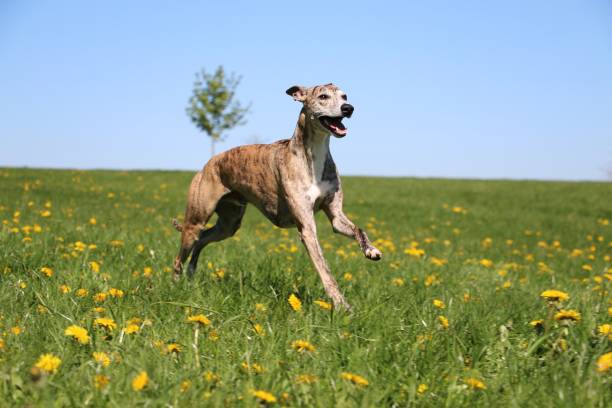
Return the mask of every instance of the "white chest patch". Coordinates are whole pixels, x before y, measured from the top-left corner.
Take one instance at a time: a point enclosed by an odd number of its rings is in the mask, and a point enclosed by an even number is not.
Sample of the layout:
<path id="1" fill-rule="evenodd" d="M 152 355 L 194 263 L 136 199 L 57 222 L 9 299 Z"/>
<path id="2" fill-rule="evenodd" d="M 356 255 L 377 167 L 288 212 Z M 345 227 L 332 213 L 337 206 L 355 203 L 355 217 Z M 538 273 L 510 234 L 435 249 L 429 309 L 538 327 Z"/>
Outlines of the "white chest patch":
<path id="1" fill-rule="evenodd" d="M 326 181 L 320 181 L 320 182 L 312 184 L 308 189 L 306 193 L 308 199 L 312 204 L 319 198 L 324 196 L 332 190 L 333 186 L 332 184 Z"/>

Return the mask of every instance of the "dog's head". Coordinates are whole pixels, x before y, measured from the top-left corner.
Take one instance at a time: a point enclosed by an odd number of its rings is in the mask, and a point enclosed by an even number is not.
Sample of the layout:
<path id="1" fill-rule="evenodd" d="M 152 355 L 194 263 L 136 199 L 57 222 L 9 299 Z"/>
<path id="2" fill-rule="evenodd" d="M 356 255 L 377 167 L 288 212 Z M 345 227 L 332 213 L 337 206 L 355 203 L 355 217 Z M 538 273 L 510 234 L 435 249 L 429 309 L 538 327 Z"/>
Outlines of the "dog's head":
<path id="1" fill-rule="evenodd" d="M 303 103 L 306 115 L 306 120 L 310 120 L 317 129 L 323 132 L 330 133 L 337 137 L 344 137 L 347 133 L 347 128 L 342 124 L 342 119 L 346 117 L 350 118 L 355 108 L 347 102 L 347 95 L 335 85 L 330 83 L 325 85 L 316 86 L 308 88 L 300 86 L 293 86 L 285 92 L 295 100 Z"/>

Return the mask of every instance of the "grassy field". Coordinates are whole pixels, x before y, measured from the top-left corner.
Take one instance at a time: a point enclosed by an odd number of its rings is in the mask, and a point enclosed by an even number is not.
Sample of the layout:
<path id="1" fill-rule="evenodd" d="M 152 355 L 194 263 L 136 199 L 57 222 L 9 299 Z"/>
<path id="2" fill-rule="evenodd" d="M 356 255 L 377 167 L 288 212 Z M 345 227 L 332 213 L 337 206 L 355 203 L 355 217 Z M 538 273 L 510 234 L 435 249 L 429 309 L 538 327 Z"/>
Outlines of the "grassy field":
<path id="1" fill-rule="evenodd" d="M 171 227 L 171 217 L 182 218 L 191 172 L 131 172 L 0 169 L 0 406 L 255 406 L 260 403 L 282 406 L 584 406 L 610 407 L 612 376 L 602 356 L 612 351 L 611 317 L 612 193 L 611 184 L 370 178 L 344 178 L 345 210 L 384 253 L 382 262 L 365 260 L 355 242 L 333 234 L 327 220 L 319 213 L 319 235 L 329 263 L 354 312 L 328 311 L 323 288 L 294 231 L 275 228 L 250 206 L 238 236 L 204 249 L 195 280 L 172 283 L 170 268 L 178 247 L 179 234 Z M 551 288 L 565 292 L 569 299 L 547 300 L 540 293 Z M 292 294 L 300 300 L 300 310 L 295 311 L 287 300 Z"/>

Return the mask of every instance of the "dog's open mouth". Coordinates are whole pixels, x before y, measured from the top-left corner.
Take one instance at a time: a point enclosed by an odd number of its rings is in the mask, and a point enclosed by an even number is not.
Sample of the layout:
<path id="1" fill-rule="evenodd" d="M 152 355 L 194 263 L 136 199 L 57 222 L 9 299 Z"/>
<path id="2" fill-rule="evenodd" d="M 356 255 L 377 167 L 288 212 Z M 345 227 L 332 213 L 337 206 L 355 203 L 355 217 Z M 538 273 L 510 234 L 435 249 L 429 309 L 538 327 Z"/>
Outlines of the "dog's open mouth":
<path id="1" fill-rule="evenodd" d="M 341 137 L 345 136 L 347 133 L 347 128 L 343 125 L 342 121 L 342 117 L 335 117 L 323 116 L 319 118 L 319 119 L 323 126 L 329 130 L 335 135 Z"/>

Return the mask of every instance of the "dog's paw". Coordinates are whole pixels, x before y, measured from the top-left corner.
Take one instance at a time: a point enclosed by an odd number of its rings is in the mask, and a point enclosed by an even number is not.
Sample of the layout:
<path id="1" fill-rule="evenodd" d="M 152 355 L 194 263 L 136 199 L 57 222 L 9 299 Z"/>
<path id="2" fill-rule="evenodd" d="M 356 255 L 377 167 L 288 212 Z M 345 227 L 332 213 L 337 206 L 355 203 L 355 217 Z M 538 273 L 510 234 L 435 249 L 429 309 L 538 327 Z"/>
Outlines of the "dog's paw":
<path id="1" fill-rule="evenodd" d="M 380 260 L 382 256 L 382 252 L 376 248 L 374 247 L 370 247 L 365 250 L 365 255 L 368 259 L 375 260 Z"/>

